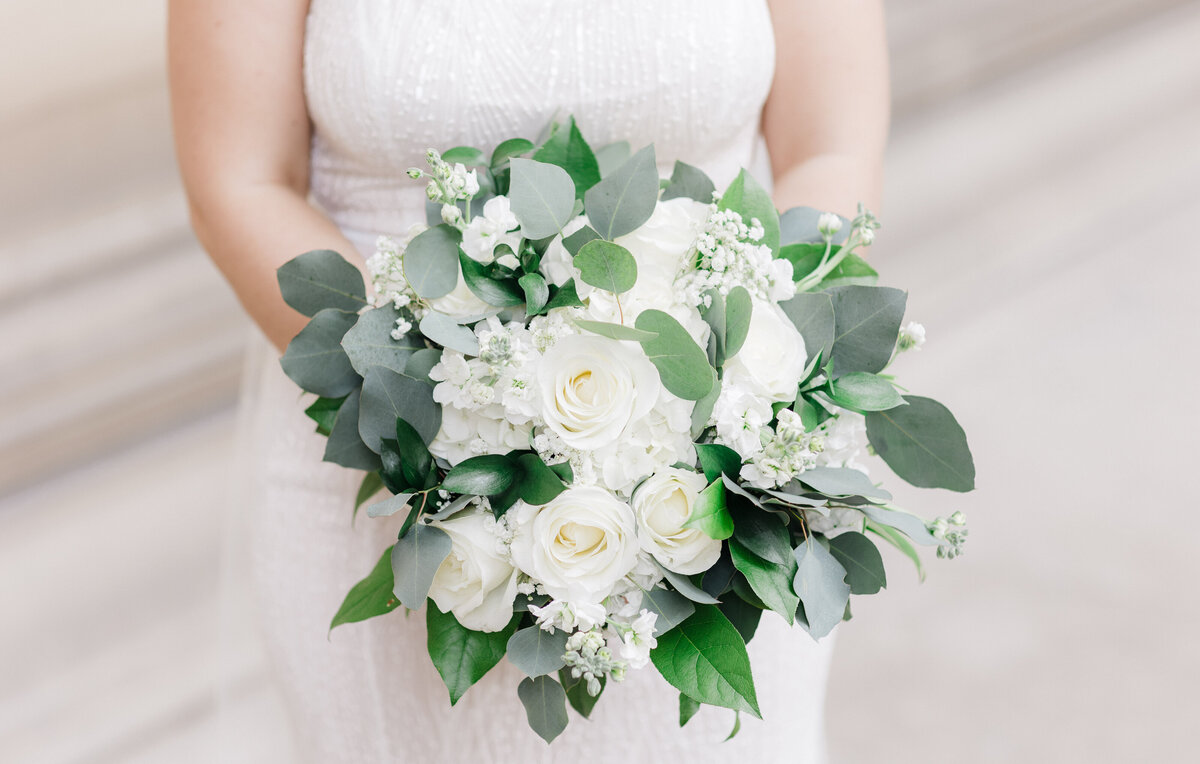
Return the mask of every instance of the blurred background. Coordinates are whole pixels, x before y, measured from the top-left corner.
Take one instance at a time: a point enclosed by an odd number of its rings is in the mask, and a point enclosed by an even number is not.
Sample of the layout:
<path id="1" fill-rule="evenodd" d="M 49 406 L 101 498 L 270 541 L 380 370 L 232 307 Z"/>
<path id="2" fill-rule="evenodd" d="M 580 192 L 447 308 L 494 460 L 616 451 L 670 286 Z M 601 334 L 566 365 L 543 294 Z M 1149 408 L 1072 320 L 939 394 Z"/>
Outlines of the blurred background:
<path id="1" fill-rule="evenodd" d="M 931 560 L 929 580 L 921 586 L 907 561 L 892 556 L 887 595 L 856 600 L 856 618 L 840 631 L 828 711 L 833 754 L 838 762 L 1194 762 L 1200 619 L 1190 521 L 1196 496 L 1184 477 L 1193 468 L 1200 322 L 1193 307 L 1200 262 L 1193 236 L 1200 213 L 1200 2 L 1175 0 L 897 0 L 889 3 L 895 109 L 882 230 L 873 257 L 886 283 L 911 290 L 909 316 L 927 325 L 930 339 L 899 371 L 912 390 L 946 401 L 969 432 L 979 470 L 979 491 L 965 496 L 908 490 L 897 498 L 928 516 L 966 510 L 972 534 L 966 556 L 952 563 Z M 206 760 L 223 707 L 249 762 L 289 761 L 286 724 L 239 594 L 221 599 L 221 525 L 229 495 L 235 402 L 248 323 L 192 238 L 172 154 L 164 70 L 162 0 L 5 0 L 0 6 L 0 391 L 5 413 L 0 441 L 0 762 L 188 762 Z"/>

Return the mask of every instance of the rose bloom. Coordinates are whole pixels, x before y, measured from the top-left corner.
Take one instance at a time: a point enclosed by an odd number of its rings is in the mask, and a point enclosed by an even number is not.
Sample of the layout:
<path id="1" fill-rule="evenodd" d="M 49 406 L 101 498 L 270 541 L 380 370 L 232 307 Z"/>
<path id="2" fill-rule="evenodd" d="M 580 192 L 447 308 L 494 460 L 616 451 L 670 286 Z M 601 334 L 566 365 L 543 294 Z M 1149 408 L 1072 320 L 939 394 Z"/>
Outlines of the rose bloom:
<path id="1" fill-rule="evenodd" d="M 500 554 L 498 540 L 491 527 L 495 522 L 489 512 L 461 513 L 450 519 L 430 523 L 448 534 L 452 542 L 452 549 L 435 574 L 429 596 L 443 612 L 451 612 L 464 627 L 477 631 L 492 632 L 502 630 L 513 617 L 513 602 L 517 593 L 517 570 Z"/>
<path id="2" fill-rule="evenodd" d="M 574 602 L 601 603 L 612 591 L 615 584 L 634 569 L 638 561 L 638 544 L 633 513 L 629 506 L 604 489 L 593 486 L 580 486 L 567 489 L 545 505 L 533 506 L 520 502 L 509 511 L 510 525 L 515 528 L 511 548 L 512 558 L 517 567 L 543 586 L 546 592 L 556 599 Z"/>
<path id="3" fill-rule="evenodd" d="M 595 335 L 576 335 L 562 338 L 541 358 L 537 370 L 541 417 L 548 427 L 560 436 L 568 446 L 582 450 L 598 449 L 614 442 L 630 423 L 649 413 L 660 394 L 661 384 L 657 371 L 636 345 Z"/>
<path id="4" fill-rule="evenodd" d="M 732 383 L 752 388 L 774 401 L 794 401 L 808 359 L 803 337 L 791 321 L 776 304 L 755 299 L 753 304 L 748 335 L 741 349 L 725 365 L 726 375 Z"/>
<path id="5" fill-rule="evenodd" d="M 675 468 L 668 468 L 653 475 L 642 482 L 634 492 L 631 501 L 638 527 L 639 545 L 667 569 L 687 576 L 705 571 L 716 563 L 721 551 L 721 541 L 713 539 L 699 529 L 683 527 L 692 512 L 700 492 L 708 485 L 705 477 L 690 470 Z"/>

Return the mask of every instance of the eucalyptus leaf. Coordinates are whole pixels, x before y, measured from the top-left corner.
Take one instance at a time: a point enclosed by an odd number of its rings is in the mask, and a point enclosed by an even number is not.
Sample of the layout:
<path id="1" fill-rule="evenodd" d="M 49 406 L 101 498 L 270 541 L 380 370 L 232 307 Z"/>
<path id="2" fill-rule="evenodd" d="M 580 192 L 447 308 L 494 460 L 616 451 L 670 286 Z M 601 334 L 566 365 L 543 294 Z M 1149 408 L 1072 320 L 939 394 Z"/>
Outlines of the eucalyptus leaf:
<path id="1" fill-rule="evenodd" d="M 577 254 L 583 246 L 589 242 L 600 238 L 599 234 L 589 226 L 585 225 L 574 233 L 563 238 L 562 243 L 567 252 L 573 257 Z"/>
<path id="2" fill-rule="evenodd" d="M 752 300 L 747 290 L 741 286 L 735 286 L 726 297 L 725 318 L 726 322 L 725 337 L 725 354 L 726 358 L 734 357 L 742 347 L 748 335 L 752 314 Z"/>
<path id="3" fill-rule="evenodd" d="M 415 351 L 426 347 L 419 336 L 413 333 L 406 334 L 399 340 L 392 339 L 391 333 L 396 327 L 396 320 L 401 316 L 392 306 L 386 306 L 367 311 L 360 315 L 356 323 L 342 338 L 341 344 L 355 371 L 364 376 L 371 366 L 381 366 L 399 372 L 405 372 L 407 361 Z"/>
<path id="4" fill-rule="evenodd" d="M 584 209 L 593 228 L 605 239 L 610 241 L 633 231 L 649 220 L 657 203 L 659 183 L 653 146 L 647 146 L 635 154 L 619 168 L 588 190 L 584 196 Z"/>
<path id="5" fill-rule="evenodd" d="M 832 351 L 836 335 L 836 318 L 833 303 L 829 295 L 822 293 L 802 293 L 778 304 L 804 338 L 805 350 L 811 358 L 819 353 L 827 359 Z"/>
<path id="6" fill-rule="evenodd" d="M 440 224 L 421 232 L 408 244 L 403 257 L 404 275 L 415 292 L 422 298 L 433 299 L 447 295 L 457 286 L 459 277 L 459 257 L 461 234 L 457 229 L 445 224 Z"/>
<path id="7" fill-rule="evenodd" d="M 602 147 L 595 152 L 602 178 L 607 177 L 624 164 L 631 157 L 631 147 L 627 141 L 618 141 Z"/>
<path id="8" fill-rule="evenodd" d="M 433 526 L 417 523 L 392 547 L 391 560 L 394 582 L 393 592 L 404 606 L 412 610 L 418 609 L 424 604 L 434 577 L 443 560 L 449 555 L 452 545 L 449 535 L 440 529 Z"/>
<path id="9" fill-rule="evenodd" d="M 726 309 L 725 298 L 716 288 L 706 290 L 704 295 L 707 305 L 702 304 L 699 308 L 702 317 L 711 329 L 708 346 L 708 355 L 710 364 L 715 368 L 720 368 L 724 365 L 726 358 L 725 344 L 726 340 Z"/>
<path id="10" fill-rule="evenodd" d="M 393 577 L 390 561 L 391 546 L 384 552 L 370 573 L 351 588 L 333 618 L 329 627 L 330 631 L 339 625 L 366 620 L 392 611 L 401 603 L 392 595 Z"/>
<path id="11" fill-rule="evenodd" d="M 744 168 L 725 191 L 718 203 L 718 208 L 722 210 L 731 210 L 740 213 L 748 227 L 753 219 L 757 219 L 763 227 L 764 235 L 760 243 L 770 248 L 773 254 L 779 252 L 780 240 L 780 225 L 778 213 L 770 196 Z"/>
<path id="12" fill-rule="evenodd" d="M 528 722 L 533 731 L 549 744 L 567 727 L 566 695 L 561 685 L 555 680 L 547 676 L 539 676 L 535 678 L 526 678 L 518 685 L 518 695 L 525 708 Z"/>
<path id="13" fill-rule="evenodd" d="M 509 197 L 512 212 L 521 224 L 522 235 L 528 239 L 540 239 L 558 234 L 571 218 L 576 192 L 575 186 L 567 171 L 556 165 L 525 159 L 513 158 L 511 162 L 512 173 Z"/>
<path id="14" fill-rule="evenodd" d="M 877 411 L 884 411 L 905 405 L 904 400 L 891 382 L 877 375 L 864 372 L 852 372 L 830 381 L 828 393 L 831 400 L 839 406 L 862 413 Z"/>
<path id="15" fill-rule="evenodd" d="M 701 702 L 747 712 L 761 718 L 745 645 L 739 633 L 717 607 L 710 605 L 696 605 L 696 612 L 677 627 L 658 637 L 658 644 L 650 653 L 652 662 L 667 682 L 685 694 Z"/>
<path id="16" fill-rule="evenodd" d="M 360 378 L 340 344 L 343 337 L 354 325 L 359 316 L 336 309 L 326 309 L 318 312 L 288 345 L 280 362 L 285 374 L 304 390 L 323 397 L 336 398 L 345 396 L 358 387 Z"/>
<path id="17" fill-rule="evenodd" d="M 823 237 L 818 228 L 818 222 L 823 211 L 808 207 L 795 207 L 785 211 L 780 217 L 781 245 L 786 245 L 800 242 L 823 243 Z M 832 238 L 834 244 L 841 244 L 847 239 L 851 228 L 849 219 L 839 216 L 842 222 L 842 228 Z"/>
<path id="18" fill-rule="evenodd" d="M 655 625 L 655 635 L 659 636 L 675 628 L 695 612 L 695 604 L 690 600 L 677 592 L 661 588 L 654 587 L 648 590 L 643 590 L 642 608 L 658 614 Z"/>
<path id="19" fill-rule="evenodd" d="M 697 528 L 713 539 L 718 540 L 728 539 L 734 532 L 734 522 L 727 508 L 724 484 L 719 478 L 714 477 L 709 485 L 699 493 L 688 518 L 682 526 L 686 528 Z"/>
<path id="20" fill-rule="evenodd" d="M 923 520 L 915 515 L 894 509 L 867 505 L 858 508 L 871 520 L 880 525 L 892 528 L 902 533 L 916 543 L 928 546 L 941 544 L 928 530 Z"/>
<path id="21" fill-rule="evenodd" d="M 556 630 L 553 634 L 536 626 L 529 626 L 515 632 L 507 642 L 506 653 L 509 661 L 529 677 L 537 677 L 557 671 L 565 665 L 564 657 L 568 633 L 560 629 Z"/>
<path id="22" fill-rule="evenodd" d="M 580 328 L 592 333 L 617 340 L 640 341 L 656 339 L 657 334 L 618 324 L 580 319 L 576 319 L 574 323 Z"/>
<path id="23" fill-rule="evenodd" d="M 600 239 L 594 239 L 583 245 L 574 259 L 574 264 L 579 270 L 581 279 L 586 283 L 600 289 L 617 294 L 625 292 L 632 288 L 636 282 L 638 271 L 636 260 L 628 250 L 617 244 Z"/>
<path id="24" fill-rule="evenodd" d="M 368 517 L 388 517 L 409 506 L 414 494 L 410 493 L 402 493 L 391 497 L 383 501 L 370 505 L 367 510 Z"/>
<path id="25" fill-rule="evenodd" d="M 559 166 L 564 169 L 573 181 L 577 198 L 582 199 L 585 191 L 600 181 L 601 176 L 598 161 L 591 148 L 584 139 L 572 117 L 568 117 L 564 123 L 554 125 L 549 136 L 533 155 L 534 160 Z"/>
<path id="26" fill-rule="evenodd" d="M 660 197 L 664 201 L 675 198 L 686 197 L 705 204 L 711 204 L 716 190 L 715 186 L 709 177 L 700 169 L 680 161 L 676 161 L 673 168 L 669 183 Z"/>
<path id="27" fill-rule="evenodd" d="M 882 558 L 876 546 L 863 534 L 856 532 L 846 532 L 829 539 L 830 552 L 847 572 L 846 581 L 849 585 L 852 594 L 865 595 L 875 594 L 886 587 L 886 574 Z"/>
<path id="28" fill-rule="evenodd" d="M 602 676 L 599 678 L 601 689 L 601 693 L 594 696 L 587 692 L 586 681 L 583 677 L 572 677 L 569 671 L 565 668 L 558 671 L 559 681 L 565 690 L 568 702 L 584 719 L 589 718 L 606 685 L 606 678 Z"/>
<path id="29" fill-rule="evenodd" d="M 779 614 L 791 625 L 794 621 L 795 612 L 799 601 L 792 589 L 792 582 L 798 569 L 794 557 L 789 554 L 785 563 L 781 564 L 768 562 L 751 551 L 735 537 L 729 543 L 731 557 L 735 566 L 744 576 L 758 598 L 773 611 Z"/>
<path id="30" fill-rule="evenodd" d="M 475 333 L 469 328 L 461 325 L 453 318 L 437 311 L 429 310 L 419 323 L 420 332 L 430 340 L 446 348 L 456 350 L 466 355 L 475 356 L 479 354 L 479 346 Z"/>
<path id="31" fill-rule="evenodd" d="M 660 310 L 648 309 L 639 314 L 635 322 L 636 329 L 656 333 L 655 339 L 642 341 L 641 345 L 646 355 L 659 371 L 661 381 L 668 391 L 682 399 L 696 401 L 705 397 L 716 382 L 716 373 L 708 362 L 707 355 L 675 318 Z"/>
<path id="32" fill-rule="evenodd" d="M 440 363 L 442 355 L 442 349 L 423 347 L 414 352 L 407 361 L 404 370 L 405 375 L 424 382 L 432 386 L 436 383 L 428 376 L 433 367 Z"/>
<path id="33" fill-rule="evenodd" d="M 380 469 L 380 460 L 378 454 L 366 446 L 360 433 L 360 390 L 354 390 L 342 403 L 327 441 L 323 457 L 324 461 L 350 468 L 370 471 Z"/>
<path id="34" fill-rule="evenodd" d="M 886 287 L 852 285 L 834 288 L 828 291 L 833 304 L 836 321 L 834 342 L 830 357 L 834 374 L 841 375 L 857 371 L 873 373 L 881 371 L 891 361 L 905 309 L 906 295 L 902 290 Z"/>
<path id="35" fill-rule="evenodd" d="M 474 685 L 504 657 L 507 641 L 516 629 L 520 616 L 515 616 L 505 628 L 496 632 L 477 632 L 462 626 L 452 614 L 444 613 L 431 602 L 426 612 L 427 646 L 430 657 L 448 690 L 452 706 Z"/>
<path id="36" fill-rule="evenodd" d="M 811 537 L 793 550 L 798 565 L 794 583 L 794 589 L 803 606 L 808 632 L 816 639 L 826 636 L 836 625 L 842 621 L 851 590 L 850 586 L 845 582 L 846 571 L 827 549 Z"/>
<path id="37" fill-rule="evenodd" d="M 721 380 L 716 379 L 710 392 L 697 401 L 694 406 L 691 417 L 691 428 L 690 433 L 694 440 L 699 437 L 707 427 L 717 400 L 721 391 Z"/>
<path id="38" fill-rule="evenodd" d="M 945 489 L 961 492 L 973 490 L 975 485 L 975 467 L 964 431 L 947 408 L 933 399 L 915 396 L 904 396 L 906 406 L 868 414 L 866 418 L 867 436 L 872 447 L 897 475 L 914 486 Z"/>
<path id="39" fill-rule="evenodd" d="M 312 250 L 292 259 L 277 269 L 277 278 L 283 299 L 291 307 L 306 316 L 314 316 L 322 310 L 332 309 L 353 313 L 368 305 L 362 273 L 335 251 L 327 250 Z"/>
<path id="40" fill-rule="evenodd" d="M 428 445 L 436 435 L 441 425 L 441 407 L 433 399 L 433 390 L 428 384 L 387 369 L 376 367 L 369 370 L 364 380 L 359 410 L 358 428 L 363 443 L 375 453 L 379 453 L 382 439 L 394 437 L 397 419 L 403 419 L 410 424 Z"/>
<path id="41" fill-rule="evenodd" d="M 799 474 L 797 480 L 817 492 L 826 496 L 839 497 L 860 496 L 867 499 L 890 500 L 891 494 L 885 490 L 874 485 L 866 474 L 858 470 L 850 468 L 822 467 L 814 467 Z"/>

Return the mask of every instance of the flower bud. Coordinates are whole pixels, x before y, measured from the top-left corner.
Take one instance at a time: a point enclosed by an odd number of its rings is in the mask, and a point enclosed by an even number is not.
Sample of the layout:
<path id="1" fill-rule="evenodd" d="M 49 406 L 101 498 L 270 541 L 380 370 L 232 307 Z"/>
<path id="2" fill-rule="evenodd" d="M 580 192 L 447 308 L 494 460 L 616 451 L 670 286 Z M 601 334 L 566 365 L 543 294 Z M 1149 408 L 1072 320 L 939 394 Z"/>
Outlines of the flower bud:
<path id="1" fill-rule="evenodd" d="M 837 214 L 826 212 L 820 215 L 818 219 L 818 230 L 826 240 L 831 240 L 833 236 L 841 230 L 843 224 L 841 219 Z"/>
<path id="2" fill-rule="evenodd" d="M 450 204 L 444 204 L 441 208 L 441 216 L 444 223 L 453 226 L 458 224 L 463 219 L 462 211 L 456 205 Z"/>

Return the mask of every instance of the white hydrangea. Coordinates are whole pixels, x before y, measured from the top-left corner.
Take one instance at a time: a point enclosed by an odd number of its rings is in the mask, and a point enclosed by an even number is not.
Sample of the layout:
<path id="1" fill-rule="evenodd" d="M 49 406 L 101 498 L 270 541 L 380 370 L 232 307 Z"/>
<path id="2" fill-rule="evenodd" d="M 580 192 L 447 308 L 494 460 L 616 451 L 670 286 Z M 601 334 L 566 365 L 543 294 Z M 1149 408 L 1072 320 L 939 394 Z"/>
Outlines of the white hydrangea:
<path id="1" fill-rule="evenodd" d="M 817 464 L 821 466 L 853 468 L 869 475 L 869 469 L 865 461 L 867 454 L 867 444 L 865 418 L 860 414 L 839 409 L 838 414 L 822 423 L 814 432 L 821 440 L 821 450 L 817 457 Z"/>

